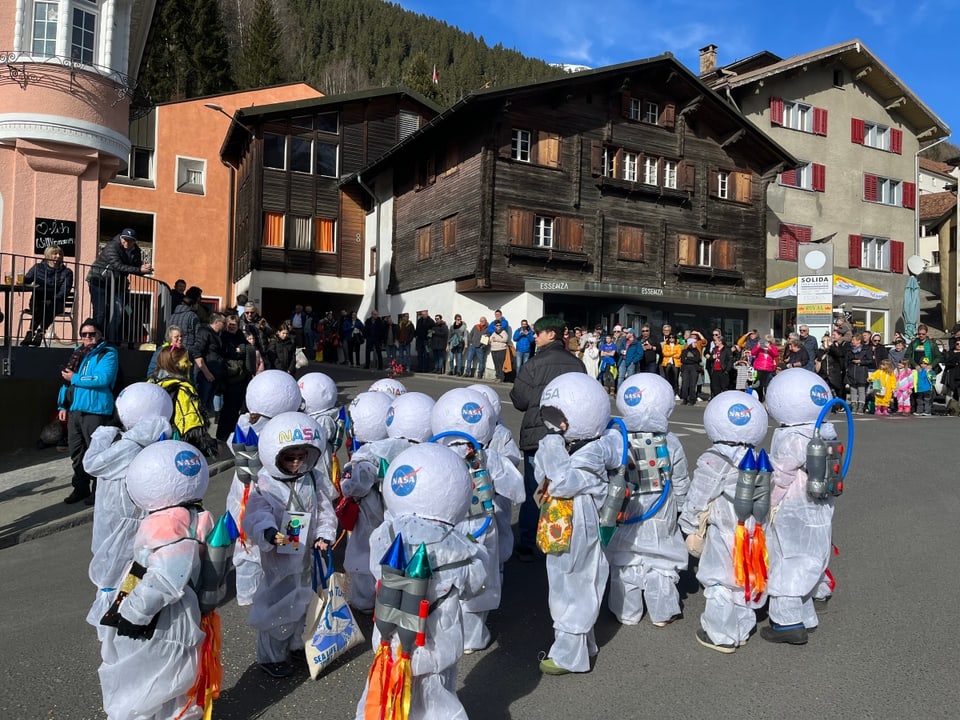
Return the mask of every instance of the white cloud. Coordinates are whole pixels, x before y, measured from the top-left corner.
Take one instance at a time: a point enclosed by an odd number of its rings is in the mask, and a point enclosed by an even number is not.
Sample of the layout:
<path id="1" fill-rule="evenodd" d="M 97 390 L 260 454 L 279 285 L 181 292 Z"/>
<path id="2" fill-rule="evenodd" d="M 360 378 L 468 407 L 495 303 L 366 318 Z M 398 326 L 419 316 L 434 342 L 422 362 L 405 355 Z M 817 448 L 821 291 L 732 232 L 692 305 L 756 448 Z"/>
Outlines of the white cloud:
<path id="1" fill-rule="evenodd" d="M 895 15 L 896 7 L 890 0 L 856 0 L 855 5 L 856 9 L 876 25 L 882 26 L 887 24 L 889 18 Z"/>

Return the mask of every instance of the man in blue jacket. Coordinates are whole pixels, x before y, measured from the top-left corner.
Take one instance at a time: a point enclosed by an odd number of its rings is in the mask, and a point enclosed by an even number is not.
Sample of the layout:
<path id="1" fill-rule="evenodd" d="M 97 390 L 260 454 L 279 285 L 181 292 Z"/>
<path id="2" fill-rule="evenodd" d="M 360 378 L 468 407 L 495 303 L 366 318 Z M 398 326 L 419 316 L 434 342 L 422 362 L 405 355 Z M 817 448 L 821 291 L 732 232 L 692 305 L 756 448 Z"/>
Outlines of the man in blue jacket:
<path id="1" fill-rule="evenodd" d="M 116 381 L 119 363 L 118 352 L 104 342 L 102 328 L 91 318 L 82 323 L 80 330 L 80 342 L 61 373 L 64 383 L 58 396 L 58 415 L 61 422 L 67 421 L 68 443 L 73 471 L 73 492 L 63 500 L 69 505 L 83 500 L 88 505 L 93 505 L 97 479 L 86 472 L 83 467 L 83 457 L 89 446 L 92 434 L 99 426 L 110 424 L 114 411 L 113 385 Z"/>
<path id="2" fill-rule="evenodd" d="M 529 360 L 534 344 L 534 332 L 532 327 L 530 327 L 527 320 L 523 319 L 518 329 L 514 332 L 513 336 L 516 352 L 516 363 L 515 372 L 518 372 L 525 362 Z"/>

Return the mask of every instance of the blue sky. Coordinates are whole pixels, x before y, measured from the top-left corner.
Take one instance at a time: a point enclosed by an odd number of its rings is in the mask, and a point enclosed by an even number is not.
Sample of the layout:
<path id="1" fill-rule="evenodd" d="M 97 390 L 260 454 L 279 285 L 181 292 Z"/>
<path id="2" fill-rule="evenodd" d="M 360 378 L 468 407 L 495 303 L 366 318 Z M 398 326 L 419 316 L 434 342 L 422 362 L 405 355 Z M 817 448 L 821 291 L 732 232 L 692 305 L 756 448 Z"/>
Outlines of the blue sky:
<path id="1" fill-rule="evenodd" d="M 699 72 L 699 48 L 712 43 L 718 46 L 718 62 L 723 65 L 767 49 L 783 58 L 858 38 L 953 131 L 952 143 L 960 145 L 960 34 L 960 0 L 804 0 L 797 2 L 742 0 L 477 0 L 399 0 L 400 7 L 439 19 L 484 39 L 489 46 L 498 43 L 542 60 L 598 67 L 671 52 L 692 71 Z"/>

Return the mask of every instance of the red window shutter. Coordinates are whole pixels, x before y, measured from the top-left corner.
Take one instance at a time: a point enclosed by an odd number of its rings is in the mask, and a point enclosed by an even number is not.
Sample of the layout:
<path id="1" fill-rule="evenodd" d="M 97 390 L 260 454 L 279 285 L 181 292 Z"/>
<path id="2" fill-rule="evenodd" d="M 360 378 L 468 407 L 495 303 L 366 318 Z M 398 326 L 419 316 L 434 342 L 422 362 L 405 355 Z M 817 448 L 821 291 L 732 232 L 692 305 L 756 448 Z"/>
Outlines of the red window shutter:
<path id="1" fill-rule="evenodd" d="M 814 134 L 825 136 L 827 135 L 827 121 L 828 113 L 826 109 L 814 107 L 813 110 L 813 130 Z"/>
<path id="2" fill-rule="evenodd" d="M 776 97 L 770 97 L 770 120 L 772 125 L 783 125 L 783 117 L 784 107 L 782 98 Z"/>
<path id="3" fill-rule="evenodd" d="M 877 202 L 879 198 L 878 181 L 878 176 L 864 173 L 864 200 L 868 201 Z"/>
<path id="4" fill-rule="evenodd" d="M 916 205 L 916 184 L 911 182 L 903 182 L 902 191 L 902 207 L 911 209 L 915 209 Z"/>
<path id="5" fill-rule="evenodd" d="M 814 163 L 812 165 L 812 190 L 821 192 L 825 191 L 825 165 Z"/>
<path id="6" fill-rule="evenodd" d="M 861 266 L 862 244 L 862 236 L 858 235 L 849 235 L 848 252 L 848 266 L 851 268 L 858 268 Z"/>
<path id="7" fill-rule="evenodd" d="M 890 255 L 891 259 L 891 272 L 895 273 L 902 274 L 904 270 L 904 242 L 891 240 L 891 251 Z"/>
<path id="8" fill-rule="evenodd" d="M 812 238 L 812 229 L 809 227 L 795 227 L 796 236 L 798 243 L 807 243 L 811 242 Z"/>
<path id="9" fill-rule="evenodd" d="M 797 187 L 798 183 L 798 174 L 796 169 L 793 170 L 785 171 L 781 174 L 781 185 L 792 187 Z"/>
<path id="10" fill-rule="evenodd" d="M 864 120 L 852 117 L 851 122 L 851 142 L 857 144 L 863 144 L 864 140 L 865 130 Z"/>
<path id="11" fill-rule="evenodd" d="M 897 154 L 902 154 L 902 130 L 890 128 L 890 151 Z"/>
<path id="12" fill-rule="evenodd" d="M 797 261 L 797 241 L 794 227 L 786 224 L 780 224 L 778 257 L 780 260 Z"/>

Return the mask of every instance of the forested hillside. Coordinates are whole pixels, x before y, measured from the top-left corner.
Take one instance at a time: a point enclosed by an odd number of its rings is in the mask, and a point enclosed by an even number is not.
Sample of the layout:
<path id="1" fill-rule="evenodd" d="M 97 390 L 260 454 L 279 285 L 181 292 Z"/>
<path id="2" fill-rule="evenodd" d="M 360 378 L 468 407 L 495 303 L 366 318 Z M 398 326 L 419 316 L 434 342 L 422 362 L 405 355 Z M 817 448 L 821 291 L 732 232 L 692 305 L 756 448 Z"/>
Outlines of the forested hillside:
<path id="1" fill-rule="evenodd" d="M 451 105 L 472 90 L 560 76 L 563 71 L 538 60 L 530 59 L 499 44 L 489 47 L 484 39 L 382 0 L 159 0 L 141 68 L 140 84 L 155 103 L 299 80 L 304 80 L 328 95 L 398 84 L 408 85 L 443 106 Z"/>

